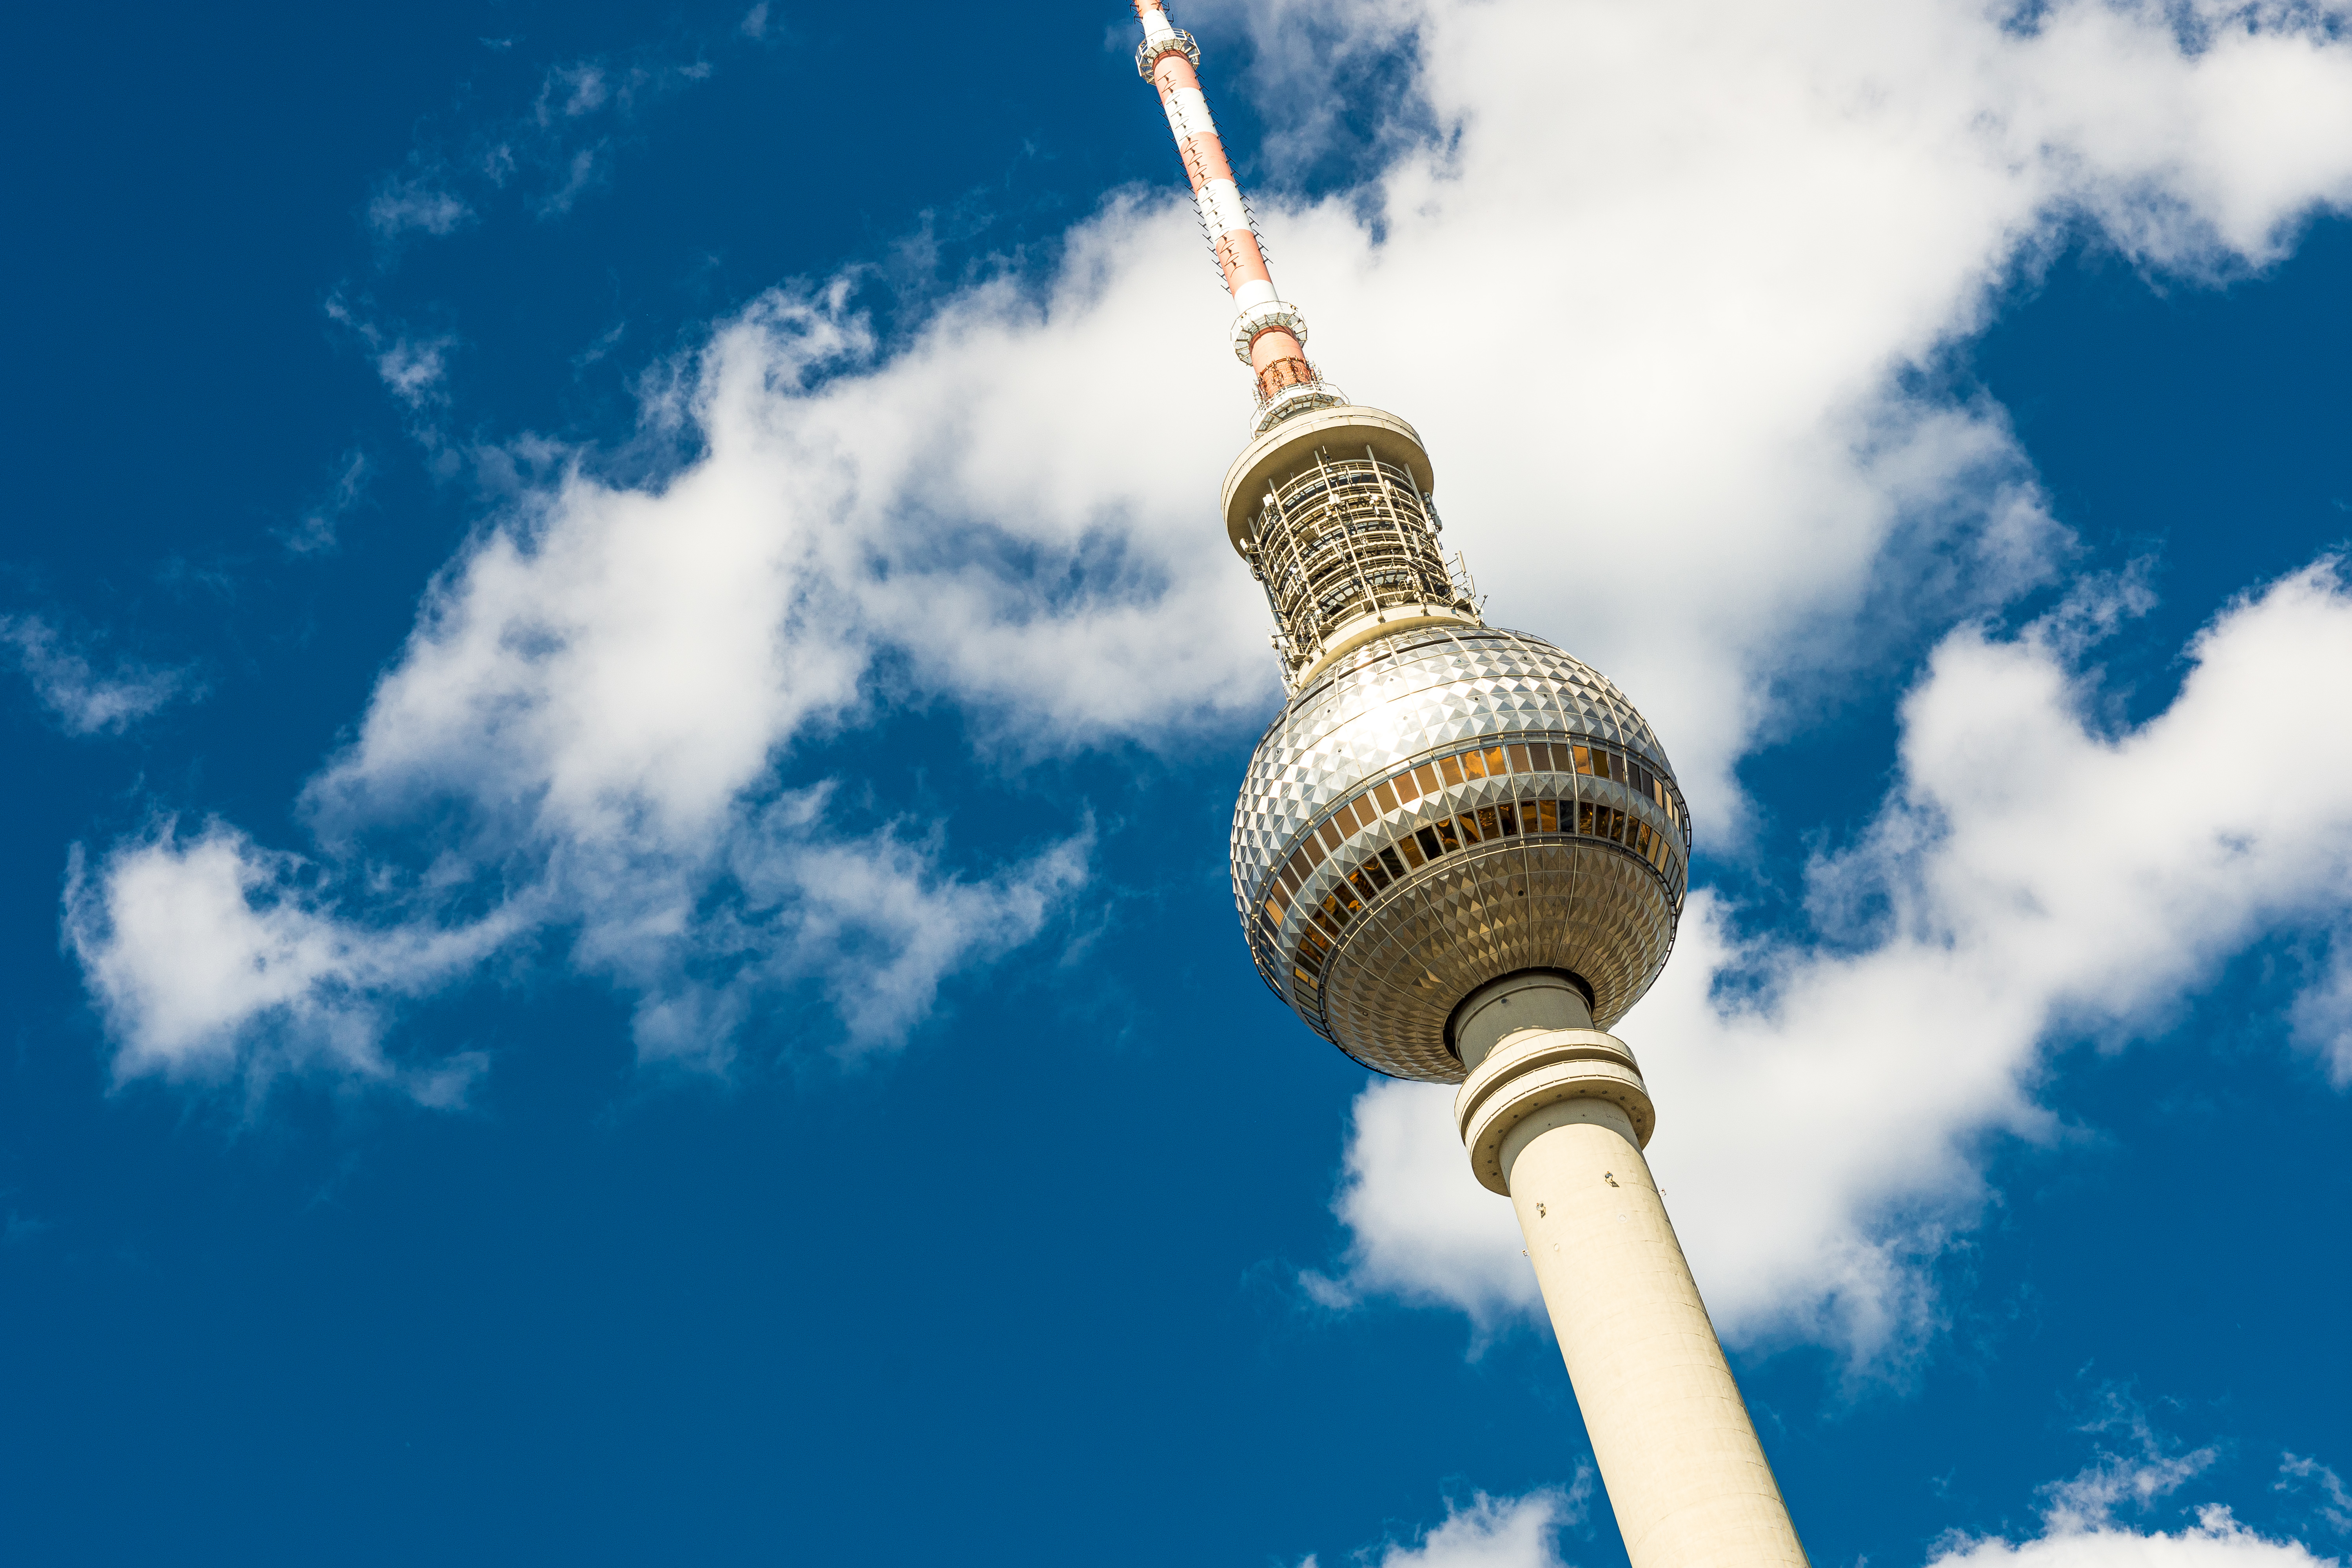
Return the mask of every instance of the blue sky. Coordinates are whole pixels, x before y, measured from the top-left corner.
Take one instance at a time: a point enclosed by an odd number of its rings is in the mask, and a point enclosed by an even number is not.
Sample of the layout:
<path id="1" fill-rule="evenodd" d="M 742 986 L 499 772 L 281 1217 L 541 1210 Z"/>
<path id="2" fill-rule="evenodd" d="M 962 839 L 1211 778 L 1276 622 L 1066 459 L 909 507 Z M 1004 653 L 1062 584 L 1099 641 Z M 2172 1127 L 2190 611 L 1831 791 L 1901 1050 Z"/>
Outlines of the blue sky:
<path id="1" fill-rule="evenodd" d="M 53 10 L 18 23 L 20 80 L 7 100 L 14 499 L 0 562 L 7 1071 L 0 1094 L 0 1538 L 12 1563 L 1097 1563 L 1512 1568 L 1624 1562 L 1506 1207 L 1471 1181 L 1439 1089 L 1370 1080 L 1264 994 L 1233 919 L 1224 841 L 1242 764 L 1281 697 L 1259 597 L 1219 535 L 1213 488 L 1245 435 L 1246 385 L 1124 7 L 1052 5 L 940 18 L 773 1 L 738 6 L 413 5 L 383 14 Z M 2349 1553 L 2352 987 L 2352 20 L 2342 5 L 1685 5 L 1218 2 L 1179 9 L 1284 280 L 1340 385 L 1416 423 L 1491 620 L 1544 635 L 1618 680 L 1672 752 L 1698 823 L 1697 886 L 1665 979 L 1622 1025 L 1660 1100 L 1654 1164 L 1816 1563 L 2297 1564 Z"/>

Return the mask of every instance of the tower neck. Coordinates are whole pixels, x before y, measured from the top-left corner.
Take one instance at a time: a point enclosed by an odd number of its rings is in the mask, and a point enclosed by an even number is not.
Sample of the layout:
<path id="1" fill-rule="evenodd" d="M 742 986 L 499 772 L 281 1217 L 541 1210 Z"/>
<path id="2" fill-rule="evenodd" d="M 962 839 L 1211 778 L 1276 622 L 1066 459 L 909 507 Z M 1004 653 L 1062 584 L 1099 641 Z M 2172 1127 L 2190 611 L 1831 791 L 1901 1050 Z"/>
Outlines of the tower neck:
<path id="1" fill-rule="evenodd" d="M 1228 470 L 1221 501 L 1229 538 L 1265 588 L 1276 625 L 1274 639 L 1290 691 L 1301 691 L 1336 660 L 1374 640 L 1427 625 L 1482 626 L 1475 589 L 1457 553 L 1449 558 L 1440 545 L 1433 467 L 1416 431 L 1403 420 L 1379 409 L 1344 405 L 1299 411 L 1247 446 Z"/>

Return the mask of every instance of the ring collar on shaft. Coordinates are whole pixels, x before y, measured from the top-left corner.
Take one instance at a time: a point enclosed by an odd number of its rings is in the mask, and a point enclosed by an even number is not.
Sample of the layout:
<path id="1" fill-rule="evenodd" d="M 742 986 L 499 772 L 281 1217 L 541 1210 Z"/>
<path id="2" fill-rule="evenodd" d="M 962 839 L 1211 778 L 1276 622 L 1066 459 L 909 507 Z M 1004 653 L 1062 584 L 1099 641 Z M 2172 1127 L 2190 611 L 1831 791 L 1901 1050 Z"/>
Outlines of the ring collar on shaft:
<path id="1" fill-rule="evenodd" d="M 1655 1110 L 1633 1056 L 1622 1041 L 1597 1029 L 1524 1029 L 1507 1036 L 1487 1053 L 1456 1092 L 1455 1119 L 1476 1179 L 1490 1191 L 1508 1195 L 1506 1142 L 1516 1126 L 1548 1108 L 1586 1099 L 1613 1105 L 1631 1125 L 1636 1148 L 1645 1147 L 1655 1128 Z"/>

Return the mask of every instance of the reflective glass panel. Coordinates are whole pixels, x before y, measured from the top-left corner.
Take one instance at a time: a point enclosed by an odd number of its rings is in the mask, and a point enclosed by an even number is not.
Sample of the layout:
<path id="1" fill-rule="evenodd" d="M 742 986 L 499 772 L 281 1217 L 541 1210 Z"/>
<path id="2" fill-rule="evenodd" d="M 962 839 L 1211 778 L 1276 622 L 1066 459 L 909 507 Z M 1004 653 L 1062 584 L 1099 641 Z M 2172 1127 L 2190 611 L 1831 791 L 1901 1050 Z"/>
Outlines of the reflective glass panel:
<path id="1" fill-rule="evenodd" d="M 1417 798 L 1421 792 L 1413 770 L 1397 774 L 1391 783 L 1402 802 L 1409 803 Z"/>
<path id="2" fill-rule="evenodd" d="M 1465 781 L 1456 758 L 1447 757 L 1440 760 L 1436 765 L 1444 783 L 1450 785 L 1459 785 Z"/>
<path id="3" fill-rule="evenodd" d="M 1488 776 L 1503 777 L 1508 771 L 1504 748 L 1495 747 L 1486 751 L 1485 759 Z"/>
<path id="4" fill-rule="evenodd" d="M 1474 750 L 1461 754 L 1460 762 L 1463 770 L 1470 778 L 1478 778 L 1486 776 L 1486 758 L 1481 752 Z"/>
<path id="5" fill-rule="evenodd" d="M 1558 803 L 1549 797 L 1539 802 L 1541 831 L 1548 833 L 1555 833 L 1559 831 Z"/>
<path id="6" fill-rule="evenodd" d="M 1402 852 L 1408 866 L 1417 868 L 1424 864 L 1426 858 L 1420 841 L 1424 835 L 1409 835 L 1399 841 L 1398 847 Z"/>
<path id="7" fill-rule="evenodd" d="M 1385 782 L 1376 786 L 1372 794 L 1380 808 L 1383 813 L 1397 809 L 1399 803 L 1390 784 Z"/>
<path id="8" fill-rule="evenodd" d="M 1572 748 L 1574 767 L 1576 773 L 1588 775 L 1593 773 L 1590 749 L 1582 745 L 1577 745 Z"/>
<path id="9" fill-rule="evenodd" d="M 1440 786 L 1440 772 L 1434 764 L 1423 764 L 1413 771 L 1413 776 L 1424 794 L 1434 793 Z"/>
<path id="10" fill-rule="evenodd" d="M 1504 835 L 1516 835 L 1519 829 L 1513 803 L 1505 802 L 1493 808 Z M 1482 810 L 1482 822 L 1486 813 Z"/>
<path id="11" fill-rule="evenodd" d="M 1514 743 L 1507 748 L 1512 770 L 1522 773 L 1532 771 L 1534 765 L 1531 761 L 1529 747 L 1523 743 Z"/>
<path id="12" fill-rule="evenodd" d="M 1418 830 L 1415 837 L 1428 858 L 1433 860 L 1455 846 L 1448 839 L 1442 839 L 1440 834 L 1431 828 L 1425 827 Z"/>

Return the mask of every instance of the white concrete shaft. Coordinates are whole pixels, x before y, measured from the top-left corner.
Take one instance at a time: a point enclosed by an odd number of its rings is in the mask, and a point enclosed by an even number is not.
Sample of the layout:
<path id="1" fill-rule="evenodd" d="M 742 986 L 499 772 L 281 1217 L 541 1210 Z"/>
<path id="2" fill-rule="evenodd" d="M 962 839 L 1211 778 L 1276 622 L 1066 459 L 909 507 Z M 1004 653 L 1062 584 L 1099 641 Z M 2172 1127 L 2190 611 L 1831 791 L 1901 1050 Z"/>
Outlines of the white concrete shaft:
<path id="1" fill-rule="evenodd" d="M 1623 1085 L 1631 1052 L 1597 1030 L 1524 1031 L 1500 1042 L 1463 1087 L 1465 1140 L 1492 1152 L 1517 1213 L 1633 1568 L 1805 1568 L 1807 1561 L 1643 1154 Z M 1569 1074 L 1576 1058 L 1591 1059 L 1588 1093 Z M 1594 1047 L 1603 1040 L 1623 1054 L 1622 1067 Z M 1649 1109 L 1635 1069 L 1636 1112 Z"/>

